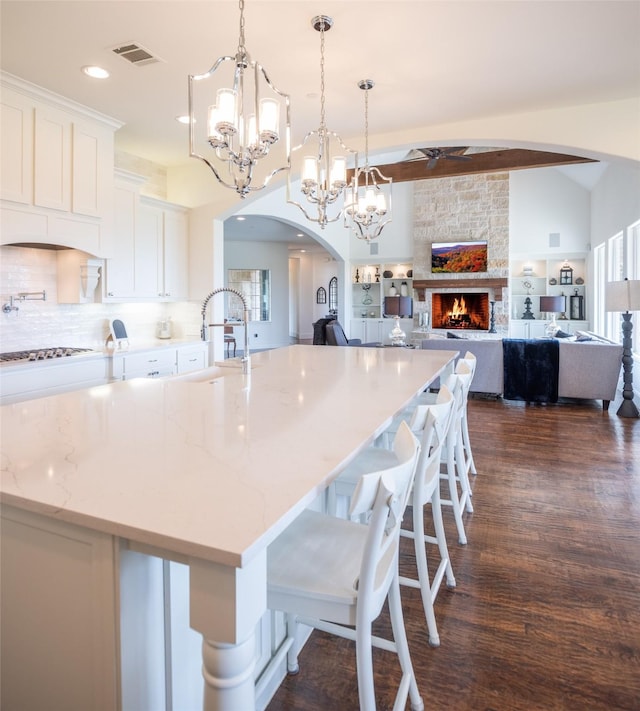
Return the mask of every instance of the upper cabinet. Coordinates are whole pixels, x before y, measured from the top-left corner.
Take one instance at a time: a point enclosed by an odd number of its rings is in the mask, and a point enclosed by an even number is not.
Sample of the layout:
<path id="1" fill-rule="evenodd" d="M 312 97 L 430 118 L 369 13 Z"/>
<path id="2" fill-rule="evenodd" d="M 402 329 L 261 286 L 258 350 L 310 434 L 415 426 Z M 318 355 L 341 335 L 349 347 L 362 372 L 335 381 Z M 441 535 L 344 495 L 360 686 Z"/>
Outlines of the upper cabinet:
<path id="1" fill-rule="evenodd" d="M 99 257 L 109 256 L 111 250 L 113 199 L 114 133 L 121 123 L 7 74 L 1 75 L 1 159 L 0 188 L 1 244 L 40 243 L 76 248 Z"/>
<path id="2" fill-rule="evenodd" d="M 188 294 L 188 212 L 185 208 L 151 198 L 141 197 L 139 191 L 141 181 L 137 176 L 118 171 L 115 189 L 114 242 L 112 255 L 105 263 L 105 299 L 115 301 L 144 300 L 177 301 L 186 299 Z"/>

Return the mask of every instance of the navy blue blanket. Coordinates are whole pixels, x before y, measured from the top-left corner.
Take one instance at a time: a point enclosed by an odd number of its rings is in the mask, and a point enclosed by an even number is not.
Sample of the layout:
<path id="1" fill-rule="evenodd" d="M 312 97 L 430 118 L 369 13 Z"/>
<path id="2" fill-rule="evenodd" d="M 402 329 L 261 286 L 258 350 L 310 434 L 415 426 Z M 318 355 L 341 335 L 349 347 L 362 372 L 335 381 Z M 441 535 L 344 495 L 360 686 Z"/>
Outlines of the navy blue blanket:
<path id="1" fill-rule="evenodd" d="M 559 347 L 558 341 L 552 339 L 547 340 L 503 339 L 504 379 L 504 399 L 521 400 L 538 403 L 557 402 L 558 398 L 558 381 Z"/>

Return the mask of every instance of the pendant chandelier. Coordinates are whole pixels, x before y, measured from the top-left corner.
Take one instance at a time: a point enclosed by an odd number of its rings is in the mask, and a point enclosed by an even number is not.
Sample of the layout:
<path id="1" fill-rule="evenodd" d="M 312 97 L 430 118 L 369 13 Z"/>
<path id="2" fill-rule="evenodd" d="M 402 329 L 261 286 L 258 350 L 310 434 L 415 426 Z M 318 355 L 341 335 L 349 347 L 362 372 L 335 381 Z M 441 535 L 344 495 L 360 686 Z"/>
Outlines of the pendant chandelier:
<path id="1" fill-rule="evenodd" d="M 347 154 L 353 155 L 357 170 L 357 152 L 347 147 L 338 134 L 327 129 L 325 119 L 325 83 L 324 60 L 325 34 L 333 25 L 333 19 L 324 15 L 313 17 L 311 23 L 314 29 L 320 32 L 321 56 L 320 68 L 321 88 L 321 108 L 319 129 L 308 132 L 300 145 L 295 148 L 294 152 L 299 153 L 299 165 L 293 166 L 288 175 L 287 186 L 287 202 L 295 205 L 301 209 L 306 218 L 324 228 L 327 223 L 339 220 L 342 214 L 343 205 L 330 217 L 327 209 L 337 203 L 344 195 L 347 184 Z M 293 198 L 291 172 L 301 175 L 302 204 Z M 308 212 L 306 206 L 313 207 L 312 214 Z"/>
<path id="2" fill-rule="evenodd" d="M 290 167 L 290 111 L 289 96 L 279 91 L 271 82 L 263 67 L 251 59 L 245 47 L 244 0 L 239 0 L 240 22 L 238 47 L 235 56 L 220 56 L 207 73 L 188 76 L 189 130 L 190 156 L 202 160 L 211 170 L 221 184 L 236 191 L 242 199 L 249 193 L 264 188 L 275 174 Z M 204 155 L 197 152 L 208 147 L 213 150 Z"/>
<path id="3" fill-rule="evenodd" d="M 392 179 L 384 176 L 378 168 L 369 166 L 368 131 L 368 96 L 375 83 L 371 80 L 366 78 L 358 83 L 359 88 L 364 91 L 365 103 L 365 167 L 355 170 L 348 193 L 344 213 L 344 221 L 345 227 L 351 229 L 357 238 L 369 241 L 377 238 L 386 224 L 391 221 L 391 201 Z"/>

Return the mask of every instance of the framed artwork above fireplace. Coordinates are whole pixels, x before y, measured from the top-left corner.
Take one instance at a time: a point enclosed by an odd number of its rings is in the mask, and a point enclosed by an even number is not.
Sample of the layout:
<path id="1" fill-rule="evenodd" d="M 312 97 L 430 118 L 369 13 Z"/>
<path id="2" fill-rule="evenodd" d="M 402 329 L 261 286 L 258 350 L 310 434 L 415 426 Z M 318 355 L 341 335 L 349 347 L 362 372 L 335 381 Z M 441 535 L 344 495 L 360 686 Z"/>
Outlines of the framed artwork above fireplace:
<path id="1" fill-rule="evenodd" d="M 468 241 L 466 242 L 449 242 L 445 243 L 437 242 L 432 243 L 431 249 L 432 253 L 431 268 L 431 273 L 474 273 L 487 271 L 488 250 L 487 241 Z"/>

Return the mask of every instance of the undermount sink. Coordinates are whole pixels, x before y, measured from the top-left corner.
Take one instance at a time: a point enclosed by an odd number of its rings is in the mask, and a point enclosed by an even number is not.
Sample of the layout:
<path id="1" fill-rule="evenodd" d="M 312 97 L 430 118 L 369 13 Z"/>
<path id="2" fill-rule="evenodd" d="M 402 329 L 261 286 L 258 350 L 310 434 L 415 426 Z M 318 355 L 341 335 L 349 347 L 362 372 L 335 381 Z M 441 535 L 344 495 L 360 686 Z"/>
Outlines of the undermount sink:
<path id="1" fill-rule="evenodd" d="M 216 366 L 210 367 L 194 371 L 181 375 L 171 376 L 170 381 L 190 382 L 211 382 L 225 375 L 225 374 L 221 368 Z"/>
<path id="2" fill-rule="evenodd" d="M 229 368 L 240 369 L 243 367 L 243 363 L 242 358 L 238 357 L 236 358 L 229 358 L 222 361 L 215 361 L 215 366 L 222 368 Z M 255 367 L 252 361 L 251 363 L 251 370 Z"/>

